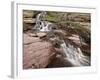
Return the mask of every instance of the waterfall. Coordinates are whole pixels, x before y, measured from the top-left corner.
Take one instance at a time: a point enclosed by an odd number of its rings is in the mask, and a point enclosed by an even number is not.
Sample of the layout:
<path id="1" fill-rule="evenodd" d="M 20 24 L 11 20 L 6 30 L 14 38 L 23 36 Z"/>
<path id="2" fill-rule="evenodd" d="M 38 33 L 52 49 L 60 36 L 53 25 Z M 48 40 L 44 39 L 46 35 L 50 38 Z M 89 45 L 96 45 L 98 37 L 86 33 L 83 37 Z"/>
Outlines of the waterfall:
<path id="1" fill-rule="evenodd" d="M 49 27 L 52 23 L 45 21 L 42 20 L 43 16 L 44 18 L 46 14 L 46 12 L 42 12 L 38 14 L 36 18 L 36 29 L 40 30 L 38 31 L 44 31 L 42 32 L 46 31 L 50 31 L 51 29 L 51 27 Z"/>
<path id="2" fill-rule="evenodd" d="M 86 66 L 90 65 L 89 57 L 85 56 L 82 52 L 80 48 L 78 46 L 77 48 L 72 45 L 68 43 L 67 42 L 67 46 L 64 40 L 61 41 L 64 43 L 60 44 L 60 45 L 63 52 L 66 56 L 67 57 L 64 57 L 65 60 L 70 62 L 73 66 Z M 42 12 L 38 14 L 36 18 L 36 29 L 39 31 L 43 32 L 47 31 L 51 31 L 52 29 L 52 25 L 53 27 L 52 23 L 51 23 L 47 21 L 43 21 L 42 18 L 47 14 L 44 12 Z"/>
<path id="3" fill-rule="evenodd" d="M 67 60 L 72 64 L 74 65 L 72 66 L 84 66 L 89 65 L 89 61 L 87 56 L 84 56 L 80 48 L 75 48 L 73 45 L 69 44 L 68 43 L 68 47 L 64 41 L 63 42 L 61 45 L 61 47 L 66 56 L 65 59 Z"/>
<path id="4" fill-rule="evenodd" d="M 49 22 L 45 22 L 47 21 L 43 22 L 42 22 L 40 26 L 41 27 L 40 31 L 50 31 L 51 29 L 51 25 L 50 27 L 51 23 Z"/>

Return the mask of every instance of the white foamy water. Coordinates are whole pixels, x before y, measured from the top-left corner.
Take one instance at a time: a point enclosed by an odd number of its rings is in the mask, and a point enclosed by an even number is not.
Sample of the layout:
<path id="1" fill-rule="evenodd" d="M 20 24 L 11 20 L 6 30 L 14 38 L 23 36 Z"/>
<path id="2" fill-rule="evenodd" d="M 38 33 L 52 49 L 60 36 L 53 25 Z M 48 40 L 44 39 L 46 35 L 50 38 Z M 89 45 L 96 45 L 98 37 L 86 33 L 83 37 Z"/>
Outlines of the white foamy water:
<path id="1" fill-rule="evenodd" d="M 61 45 L 61 47 L 64 52 L 66 56 L 65 59 L 67 60 L 72 64 L 74 65 L 72 66 L 84 66 L 89 65 L 89 62 L 88 57 L 84 56 L 80 48 L 76 48 L 69 44 L 68 43 L 68 47 L 64 41 L 63 42 Z"/>
<path id="2" fill-rule="evenodd" d="M 51 30 L 51 26 L 50 26 L 52 23 L 46 21 L 42 21 L 42 19 L 46 14 L 46 12 L 42 12 L 38 14 L 36 18 L 36 26 L 39 31 L 44 31 L 42 32 L 46 31 L 50 31 Z"/>
<path id="3" fill-rule="evenodd" d="M 51 29 L 50 25 L 52 24 L 49 22 L 41 22 L 40 29 L 40 31 L 50 31 Z"/>

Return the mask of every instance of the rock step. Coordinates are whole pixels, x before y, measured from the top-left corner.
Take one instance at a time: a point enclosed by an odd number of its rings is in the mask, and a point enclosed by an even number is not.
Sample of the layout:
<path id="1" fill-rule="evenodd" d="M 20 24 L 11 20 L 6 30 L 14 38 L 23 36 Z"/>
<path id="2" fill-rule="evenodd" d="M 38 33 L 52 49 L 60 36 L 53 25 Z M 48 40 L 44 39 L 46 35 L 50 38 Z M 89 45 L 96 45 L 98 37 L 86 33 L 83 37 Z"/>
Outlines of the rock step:
<path id="1" fill-rule="evenodd" d="M 35 23 L 36 21 L 36 19 L 34 18 L 24 18 L 23 22 L 26 23 Z"/>
<path id="2" fill-rule="evenodd" d="M 32 18 L 33 16 L 34 15 L 32 10 L 26 10 L 28 11 L 24 10 L 23 13 L 23 17 L 26 18 Z"/>

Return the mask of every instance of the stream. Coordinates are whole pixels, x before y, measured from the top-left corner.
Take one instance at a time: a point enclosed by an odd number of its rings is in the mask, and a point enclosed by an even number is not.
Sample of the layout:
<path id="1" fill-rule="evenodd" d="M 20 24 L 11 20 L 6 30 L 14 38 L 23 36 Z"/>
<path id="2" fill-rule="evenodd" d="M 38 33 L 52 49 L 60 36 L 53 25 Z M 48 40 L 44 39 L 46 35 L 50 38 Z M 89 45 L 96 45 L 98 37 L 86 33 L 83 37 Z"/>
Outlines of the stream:
<path id="1" fill-rule="evenodd" d="M 72 64 L 74 65 L 72 66 L 85 66 L 83 65 L 88 66 L 89 65 L 89 61 L 87 56 L 84 56 L 80 48 L 78 48 L 72 47 L 74 46 L 68 43 L 67 42 L 67 46 L 66 44 L 63 40 L 63 43 L 61 45 L 62 51 L 63 49 L 65 56 L 66 54 L 65 60 L 67 60 Z"/>
<path id="2" fill-rule="evenodd" d="M 60 44 L 60 47 L 65 55 L 67 56 L 63 58 L 68 61 L 74 66 L 86 66 L 90 65 L 89 58 L 83 54 L 80 48 L 79 47 L 75 47 L 69 43 L 67 43 L 63 40 L 61 41 L 64 42 Z M 52 23 L 47 21 L 43 21 L 42 19 L 46 14 L 46 12 L 42 12 L 38 14 L 36 18 L 36 29 L 41 32 L 47 32 L 52 30 Z"/>

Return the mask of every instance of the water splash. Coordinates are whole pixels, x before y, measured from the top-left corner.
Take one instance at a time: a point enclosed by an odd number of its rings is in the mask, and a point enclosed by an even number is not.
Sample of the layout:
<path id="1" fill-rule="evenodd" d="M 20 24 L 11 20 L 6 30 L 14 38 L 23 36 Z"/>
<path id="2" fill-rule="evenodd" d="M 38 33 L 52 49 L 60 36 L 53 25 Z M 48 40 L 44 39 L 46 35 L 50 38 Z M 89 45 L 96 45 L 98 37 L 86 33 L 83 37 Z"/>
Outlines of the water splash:
<path id="1" fill-rule="evenodd" d="M 76 48 L 72 45 L 68 43 L 68 45 L 66 45 L 66 44 L 63 40 L 63 44 L 62 42 L 61 47 L 66 56 L 65 59 L 69 61 L 69 62 L 73 64 L 73 66 L 85 66 L 89 65 L 89 61 L 87 56 L 84 56 L 80 48 Z"/>
<path id="2" fill-rule="evenodd" d="M 46 14 L 46 12 L 42 12 L 38 14 L 36 18 L 36 29 L 38 29 L 38 30 L 43 32 L 46 31 L 50 31 L 51 29 L 51 25 L 52 23 L 45 21 L 42 20 L 43 16 L 44 18 Z"/>
<path id="3" fill-rule="evenodd" d="M 51 26 L 50 26 L 52 23 L 44 21 L 44 23 L 42 20 L 40 27 L 40 31 L 50 31 L 51 30 Z"/>

